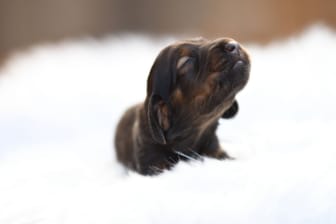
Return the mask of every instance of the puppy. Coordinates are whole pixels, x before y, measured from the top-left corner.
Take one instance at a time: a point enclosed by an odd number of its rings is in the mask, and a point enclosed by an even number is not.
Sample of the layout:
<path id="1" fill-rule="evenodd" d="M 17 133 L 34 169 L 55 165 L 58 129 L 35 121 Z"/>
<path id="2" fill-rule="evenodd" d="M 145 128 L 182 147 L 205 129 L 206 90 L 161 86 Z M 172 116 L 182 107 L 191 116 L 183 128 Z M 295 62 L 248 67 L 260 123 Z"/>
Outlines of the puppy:
<path id="1" fill-rule="evenodd" d="M 218 139 L 215 133 L 220 118 L 232 118 L 238 111 L 238 104 L 235 99 L 236 95 L 248 82 L 250 67 L 250 59 L 245 49 L 237 42 L 229 38 L 223 38 L 211 41 L 202 38 L 198 39 L 179 42 L 164 48 L 157 57 L 151 69 L 147 82 L 147 95 L 144 103 L 132 107 L 125 112 L 116 129 L 115 143 L 116 153 L 118 161 L 128 168 L 144 175 L 154 175 L 172 167 L 180 160 L 196 159 L 205 156 L 220 159 L 229 159 L 229 155 L 220 147 Z"/>

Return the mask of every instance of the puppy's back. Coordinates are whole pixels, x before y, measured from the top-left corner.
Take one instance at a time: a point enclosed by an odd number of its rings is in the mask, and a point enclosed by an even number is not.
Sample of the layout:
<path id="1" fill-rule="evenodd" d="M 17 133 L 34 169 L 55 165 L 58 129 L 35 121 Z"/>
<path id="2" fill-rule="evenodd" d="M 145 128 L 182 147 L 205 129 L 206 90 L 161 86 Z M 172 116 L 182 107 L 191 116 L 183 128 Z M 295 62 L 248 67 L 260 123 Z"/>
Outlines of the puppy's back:
<path id="1" fill-rule="evenodd" d="M 133 129 L 135 124 L 136 126 L 137 118 L 137 112 L 140 106 L 141 105 L 135 105 L 127 110 L 123 115 L 118 124 L 116 129 L 115 140 L 116 155 L 118 160 L 119 161 L 123 164 L 130 168 L 134 170 L 135 168 L 134 153 L 133 146 L 134 148 L 133 137 Z"/>

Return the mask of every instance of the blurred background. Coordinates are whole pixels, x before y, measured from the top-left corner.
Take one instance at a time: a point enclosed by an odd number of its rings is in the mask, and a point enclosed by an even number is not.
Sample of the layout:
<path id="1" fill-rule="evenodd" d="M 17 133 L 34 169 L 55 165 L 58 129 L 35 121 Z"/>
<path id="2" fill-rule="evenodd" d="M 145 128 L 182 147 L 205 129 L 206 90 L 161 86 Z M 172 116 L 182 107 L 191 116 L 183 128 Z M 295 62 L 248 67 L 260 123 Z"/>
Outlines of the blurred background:
<path id="1" fill-rule="evenodd" d="M 245 42 L 267 43 L 272 40 L 284 38 L 294 34 L 315 23 L 323 23 L 333 28 L 336 28 L 336 0 L 330 0 L 205 0 L 171 0 L 167 1 L 149 0 L 37 0 L 24 1 L 20 0 L 0 0 L 0 62 L 4 60 L 9 52 L 22 49 L 39 43 L 59 41 L 65 39 L 87 36 L 99 37 L 110 34 L 129 33 L 138 33 L 156 35 L 205 36 L 206 37 L 230 36 L 240 41 Z"/>

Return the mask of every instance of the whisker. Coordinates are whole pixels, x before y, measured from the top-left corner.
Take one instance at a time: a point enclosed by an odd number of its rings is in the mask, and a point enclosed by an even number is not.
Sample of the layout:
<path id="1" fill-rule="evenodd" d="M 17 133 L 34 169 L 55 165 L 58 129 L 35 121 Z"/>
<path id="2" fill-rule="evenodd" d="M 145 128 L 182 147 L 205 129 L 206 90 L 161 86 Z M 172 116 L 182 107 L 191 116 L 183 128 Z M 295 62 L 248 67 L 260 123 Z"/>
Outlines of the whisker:
<path id="1" fill-rule="evenodd" d="M 196 160 L 204 161 L 203 157 L 198 153 L 195 151 L 191 149 L 190 148 L 190 152 L 194 155 Z"/>
<path id="2" fill-rule="evenodd" d="M 171 164 L 171 166 L 176 164 L 178 161 L 179 160 L 176 160 L 170 157 L 169 157 L 165 160 L 170 166 Z"/>
<path id="3" fill-rule="evenodd" d="M 156 166 L 152 166 L 148 167 L 153 171 L 154 174 L 162 173 L 164 170 Z"/>
<path id="4" fill-rule="evenodd" d="M 194 158 L 183 153 L 179 151 L 174 151 L 176 154 L 190 160 L 196 161 L 198 160 Z"/>

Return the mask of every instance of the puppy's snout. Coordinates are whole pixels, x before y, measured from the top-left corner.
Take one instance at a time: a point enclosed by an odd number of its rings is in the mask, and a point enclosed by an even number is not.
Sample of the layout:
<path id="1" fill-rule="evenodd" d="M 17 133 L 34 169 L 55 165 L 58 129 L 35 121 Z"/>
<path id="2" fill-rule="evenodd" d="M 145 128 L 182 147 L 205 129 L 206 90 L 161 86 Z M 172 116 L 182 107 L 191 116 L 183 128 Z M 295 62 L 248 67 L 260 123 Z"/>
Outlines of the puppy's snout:
<path id="1" fill-rule="evenodd" d="M 229 53 L 234 54 L 238 54 L 239 52 L 239 45 L 238 43 L 234 41 L 231 41 L 227 43 L 224 46 L 225 50 Z"/>
<path id="2" fill-rule="evenodd" d="M 226 52 L 232 55 L 239 55 L 240 47 L 238 43 L 234 41 L 229 41 L 231 42 L 226 43 L 224 46 Z"/>

